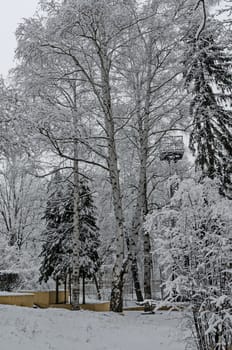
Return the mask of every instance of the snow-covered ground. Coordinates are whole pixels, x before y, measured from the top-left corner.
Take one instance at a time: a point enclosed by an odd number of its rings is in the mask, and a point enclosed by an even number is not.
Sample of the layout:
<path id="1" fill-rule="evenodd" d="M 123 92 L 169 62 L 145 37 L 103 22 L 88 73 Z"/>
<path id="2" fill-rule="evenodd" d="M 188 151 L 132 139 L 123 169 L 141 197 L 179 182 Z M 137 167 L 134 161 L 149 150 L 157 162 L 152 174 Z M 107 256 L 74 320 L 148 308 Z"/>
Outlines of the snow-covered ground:
<path id="1" fill-rule="evenodd" d="M 122 315 L 111 313 L 99 313 L 87 311 L 82 311 L 76 312 L 58 309 L 34 309 L 12 306 L 0 305 L 0 350 L 7 350 L 82 350 L 183 350 L 185 347 L 184 332 L 180 325 L 182 316 L 180 312 L 159 312 L 153 315 L 143 315 L 139 312 L 134 311 L 126 312 Z"/>
<path id="2" fill-rule="evenodd" d="M 22 296 L 29 295 L 33 295 L 33 293 L 27 293 L 13 292 L 1 291 L 0 294 L 0 296 L 20 296 L 24 295 Z"/>

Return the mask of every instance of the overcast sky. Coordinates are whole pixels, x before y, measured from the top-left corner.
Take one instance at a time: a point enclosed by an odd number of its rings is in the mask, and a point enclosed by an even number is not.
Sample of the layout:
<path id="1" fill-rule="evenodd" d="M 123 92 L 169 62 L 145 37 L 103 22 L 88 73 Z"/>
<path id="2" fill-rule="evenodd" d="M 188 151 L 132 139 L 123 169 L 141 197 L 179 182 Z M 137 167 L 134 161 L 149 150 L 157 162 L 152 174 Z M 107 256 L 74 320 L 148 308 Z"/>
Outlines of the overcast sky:
<path id="1" fill-rule="evenodd" d="M 35 13 L 37 6 L 39 0 L 0 0 L 0 49 L 0 75 L 3 75 L 3 77 L 7 77 L 8 70 L 14 66 L 14 51 L 16 47 L 15 32 L 17 26 L 22 20 L 22 18 L 27 18 L 31 16 Z M 220 2 L 223 3 L 223 1 Z"/>
<path id="2" fill-rule="evenodd" d="M 13 64 L 14 56 L 14 51 L 16 47 L 15 32 L 17 25 L 21 22 L 23 17 L 27 18 L 33 15 L 35 11 L 37 6 L 38 0 L 0 0 L 0 62 L 0 75 L 6 76 L 9 69 L 13 67 L 14 63 Z"/>

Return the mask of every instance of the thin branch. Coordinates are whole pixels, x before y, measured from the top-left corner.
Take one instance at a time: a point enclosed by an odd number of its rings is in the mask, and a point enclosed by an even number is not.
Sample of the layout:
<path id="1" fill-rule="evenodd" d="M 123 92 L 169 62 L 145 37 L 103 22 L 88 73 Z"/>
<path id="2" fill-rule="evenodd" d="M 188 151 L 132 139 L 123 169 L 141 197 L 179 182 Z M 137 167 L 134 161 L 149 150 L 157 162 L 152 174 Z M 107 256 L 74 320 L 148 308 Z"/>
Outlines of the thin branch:
<path id="1" fill-rule="evenodd" d="M 109 171 L 109 168 L 103 165 L 104 164 L 97 163 L 97 162 L 84 159 L 79 158 L 77 159 L 68 155 L 63 153 L 58 144 L 52 137 L 49 133 L 48 130 L 42 129 L 40 128 L 39 130 L 41 134 L 48 138 L 51 144 L 54 148 L 56 152 L 60 157 L 74 161 L 75 160 L 79 161 L 77 162 L 82 162 L 88 164 L 97 166 L 105 170 Z"/>
<path id="2" fill-rule="evenodd" d="M 196 3 L 195 11 L 200 5 L 201 2 L 202 4 L 202 8 L 203 14 L 202 21 L 198 29 L 195 37 L 196 41 L 198 41 L 198 40 L 200 36 L 200 35 L 204 29 L 206 24 L 206 13 L 205 0 L 198 0 L 197 5 Z"/>

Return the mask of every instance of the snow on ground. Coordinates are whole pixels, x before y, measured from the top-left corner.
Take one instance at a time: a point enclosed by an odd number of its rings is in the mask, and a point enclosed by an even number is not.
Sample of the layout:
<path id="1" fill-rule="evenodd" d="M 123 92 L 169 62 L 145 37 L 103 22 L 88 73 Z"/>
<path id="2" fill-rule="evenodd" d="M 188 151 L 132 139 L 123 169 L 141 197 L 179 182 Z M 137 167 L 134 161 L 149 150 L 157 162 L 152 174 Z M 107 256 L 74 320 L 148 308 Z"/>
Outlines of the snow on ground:
<path id="1" fill-rule="evenodd" d="M 20 296 L 24 295 L 22 296 L 29 295 L 33 295 L 33 293 L 21 293 L 13 292 L 1 291 L 0 294 L 0 296 Z"/>
<path id="2" fill-rule="evenodd" d="M 184 335 L 183 331 L 179 326 L 181 322 L 181 312 L 159 312 L 153 315 L 144 315 L 136 311 L 126 312 L 122 315 L 109 312 L 107 313 L 101 313 L 86 311 L 79 311 L 77 312 L 59 309 L 34 309 L 12 306 L 0 305 L 0 349 L 3 350 L 72 350 L 155 350 L 183 350 L 185 346 L 183 339 Z"/>

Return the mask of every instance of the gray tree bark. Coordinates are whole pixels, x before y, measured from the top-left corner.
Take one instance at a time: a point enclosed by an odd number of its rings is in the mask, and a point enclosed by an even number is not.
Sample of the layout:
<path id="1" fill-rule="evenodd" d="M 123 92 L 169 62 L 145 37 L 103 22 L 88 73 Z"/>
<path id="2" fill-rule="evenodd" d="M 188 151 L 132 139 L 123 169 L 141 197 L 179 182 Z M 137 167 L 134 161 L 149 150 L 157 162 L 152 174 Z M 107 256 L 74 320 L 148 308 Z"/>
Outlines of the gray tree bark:
<path id="1" fill-rule="evenodd" d="M 80 310 L 80 301 L 79 303 L 80 295 L 80 283 L 79 279 L 80 269 L 80 225 L 79 221 L 80 199 L 80 184 L 79 175 L 78 152 L 78 141 L 77 137 L 78 129 L 78 120 L 76 104 L 76 88 L 73 89 L 74 95 L 74 99 L 73 120 L 74 138 L 74 142 L 73 146 L 74 148 L 73 153 L 74 157 L 73 166 L 73 182 L 74 186 L 73 197 L 73 211 L 74 209 L 73 218 L 73 234 L 72 239 L 73 243 L 72 270 L 73 268 L 72 275 L 72 306 L 73 310 Z"/>
<path id="2" fill-rule="evenodd" d="M 144 298 L 147 299 L 152 299 L 151 277 L 153 275 L 151 274 L 152 268 L 152 259 L 151 250 L 150 237 L 149 233 L 145 231 L 144 234 Z"/>
<path id="3" fill-rule="evenodd" d="M 72 238 L 73 242 L 73 246 L 72 269 L 73 267 L 72 276 L 72 306 L 74 310 L 79 310 L 80 308 L 79 302 L 80 292 L 79 276 L 80 268 L 79 256 L 80 248 L 80 244 L 79 213 L 79 203 L 80 199 L 79 194 L 79 182 L 78 163 L 77 158 L 78 160 L 77 140 L 74 143 L 74 158 L 76 158 L 73 163 L 73 169 L 74 173 L 73 177 L 74 181 L 74 193 L 73 198 L 74 204 L 73 227 L 73 236 Z"/>

